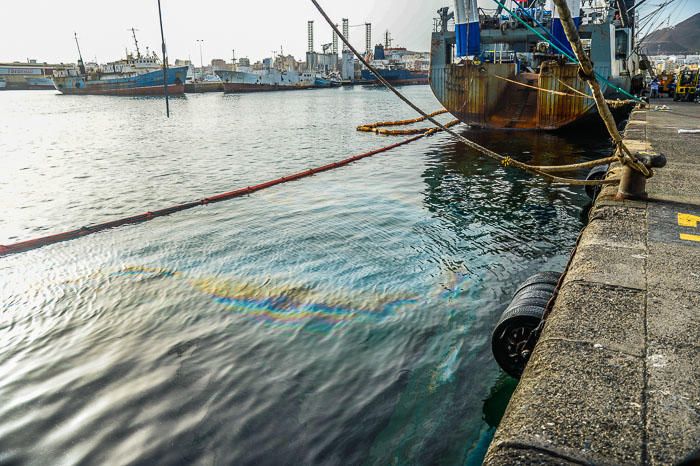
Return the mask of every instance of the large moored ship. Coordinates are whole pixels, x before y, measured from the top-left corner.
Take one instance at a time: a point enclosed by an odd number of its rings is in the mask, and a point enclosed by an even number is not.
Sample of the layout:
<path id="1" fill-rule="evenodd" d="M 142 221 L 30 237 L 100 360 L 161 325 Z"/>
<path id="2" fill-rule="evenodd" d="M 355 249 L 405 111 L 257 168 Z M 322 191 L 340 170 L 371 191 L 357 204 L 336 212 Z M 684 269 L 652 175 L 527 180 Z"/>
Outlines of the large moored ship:
<path id="1" fill-rule="evenodd" d="M 78 69 L 55 71 L 53 79 L 54 85 L 58 91 L 65 94 L 104 95 L 164 95 L 164 73 L 159 60 L 155 56 L 134 58 L 129 54 L 125 60 L 87 69 L 80 61 Z M 168 93 L 172 95 L 184 93 L 184 85 L 188 67 L 174 67 L 167 70 Z"/>
<path id="2" fill-rule="evenodd" d="M 148 53 L 142 55 L 139 49 L 133 29 L 137 52 L 135 56 L 128 52 L 125 59 L 103 65 L 86 66 L 83 61 L 78 43 L 79 62 L 77 69 L 71 69 L 55 71 L 53 75 L 53 84 L 58 91 L 64 94 L 99 95 L 163 95 L 165 91 L 164 74 L 167 79 L 168 93 L 172 95 L 183 94 L 188 68 L 187 66 L 170 68 L 164 73 L 161 61 L 155 53 Z"/>
<path id="3" fill-rule="evenodd" d="M 585 81 L 580 77 L 578 65 L 570 62 L 552 43 L 568 54 L 573 55 L 552 0 L 501 0 L 498 9 L 487 11 L 479 8 L 476 0 L 456 0 L 454 13 L 443 7 L 432 38 L 431 61 L 431 87 L 438 100 L 462 122 L 478 127 L 553 130 L 584 121 L 597 113 Z M 642 88 L 638 57 L 633 48 L 634 18 L 626 11 L 634 5 L 635 0 L 586 0 L 586 7 L 582 8 L 581 0 L 567 0 L 576 22 L 586 50 L 590 55 L 598 75 L 604 78 L 601 83 L 607 99 L 625 99 Z M 549 40 L 545 41 L 522 23 L 528 24 Z M 506 3 L 522 22 L 505 12 Z M 621 104 L 615 107 L 621 112 L 632 105 Z M 447 26 L 454 16 L 455 30 Z"/>

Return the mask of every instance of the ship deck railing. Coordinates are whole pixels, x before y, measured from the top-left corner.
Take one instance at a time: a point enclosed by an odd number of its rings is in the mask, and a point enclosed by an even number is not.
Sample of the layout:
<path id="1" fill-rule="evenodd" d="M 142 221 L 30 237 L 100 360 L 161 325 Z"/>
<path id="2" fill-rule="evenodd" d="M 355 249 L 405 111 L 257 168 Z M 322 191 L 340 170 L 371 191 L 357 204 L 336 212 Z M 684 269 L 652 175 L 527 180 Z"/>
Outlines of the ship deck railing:
<path id="1" fill-rule="evenodd" d="M 516 56 L 515 52 L 511 51 L 497 50 L 488 51 L 482 52 L 482 57 L 484 61 L 494 63 L 500 64 L 505 63 L 516 63 Z"/>

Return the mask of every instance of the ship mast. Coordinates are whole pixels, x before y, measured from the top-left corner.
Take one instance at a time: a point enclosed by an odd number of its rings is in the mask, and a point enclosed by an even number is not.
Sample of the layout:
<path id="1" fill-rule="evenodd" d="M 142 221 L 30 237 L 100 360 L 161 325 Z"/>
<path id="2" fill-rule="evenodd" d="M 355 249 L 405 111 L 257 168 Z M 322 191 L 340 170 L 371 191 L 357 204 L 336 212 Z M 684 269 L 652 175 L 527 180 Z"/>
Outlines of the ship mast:
<path id="1" fill-rule="evenodd" d="M 132 27 L 131 30 L 135 44 L 137 55 L 137 59 L 140 59 L 141 57 L 138 41 L 136 35 L 136 29 Z"/>
<path id="2" fill-rule="evenodd" d="M 77 32 L 74 32 L 74 36 L 77 47 L 77 48 L 79 55 L 79 69 L 81 73 L 82 74 L 86 74 L 86 70 L 82 56 L 77 35 Z"/>

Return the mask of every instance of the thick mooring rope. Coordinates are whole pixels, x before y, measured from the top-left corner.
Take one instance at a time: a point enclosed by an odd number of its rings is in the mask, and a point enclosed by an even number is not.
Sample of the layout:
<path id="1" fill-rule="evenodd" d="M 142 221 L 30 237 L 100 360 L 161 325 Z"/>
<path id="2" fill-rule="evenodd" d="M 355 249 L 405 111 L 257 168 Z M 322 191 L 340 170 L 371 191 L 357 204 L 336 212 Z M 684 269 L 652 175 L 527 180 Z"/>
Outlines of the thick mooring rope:
<path id="1" fill-rule="evenodd" d="M 367 69 L 371 71 L 380 82 L 406 104 L 423 117 L 441 130 L 449 134 L 467 146 L 499 162 L 504 167 L 514 167 L 530 173 L 538 175 L 554 183 L 581 186 L 598 186 L 602 184 L 617 184 L 620 180 L 584 180 L 560 177 L 550 174 L 555 172 L 572 171 L 578 170 L 584 166 L 595 166 L 608 164 L 607 159 L 580 164 L 552 167 L 538 167 L 529 165 L 506 156 L 501 155 L 468 139 L 442 124 L 407 98 L 382 76 L 352 45 L 335 24 L 316 0 L 311 1 L 328 24 L 348 48 Z"/>
<path id="2" fill-rule="evenodd" d="M 553 0 L 558 10 L 563 28 L 579 63 L 581 77 L 587 81 L 593 93 L 599 113 L 616 145 L 616 154 L 622 163 L 631 167 L 648 178 L 654 175 L 652 170 L 644 165 L 637 157 L 633 155 L 625 145 L 622 136 L 618 130 L 613 116 L 604 97 L 600 84 L 596 78 L 595 72 L 590 58 L 585 52 L 578 31 L 567 3 L 565 0 Z"/>

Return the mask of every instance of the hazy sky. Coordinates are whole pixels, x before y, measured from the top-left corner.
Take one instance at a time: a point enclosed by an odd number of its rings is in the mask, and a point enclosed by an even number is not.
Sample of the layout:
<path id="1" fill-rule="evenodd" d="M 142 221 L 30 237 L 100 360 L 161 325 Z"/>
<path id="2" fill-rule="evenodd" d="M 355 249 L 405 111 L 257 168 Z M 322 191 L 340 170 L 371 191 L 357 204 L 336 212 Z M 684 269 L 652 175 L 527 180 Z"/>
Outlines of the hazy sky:
<path id="1" fill-rule="evenodd" d="M 66 2 L 51 0 L 2 0 L 3 25 L 0 29 L 0 61 L 24 61 L 29 58 L 52 62 L 75 62 L 77 56 L 72 32 L 78 32 L 85 60 L 112 61 L 123 57 L 125 48 L 134 49 L 128 28 L 137 27 L 140 44 L 161 52 L 156 0 L 73 0 Z M 170 59 L 191 57 L 198 64 L 200 60 L 197 39 L 203 39 L 204 63 L 214 58 L 230 59 L 235 48 L 237 57 L 263 58 L 283 46 L 285 51 L 303 59 L 307 46 L 307 20 L 315 19 L 316 49 L 320 50 L 321 44 L 331 42 L 332 34 L 309 0 L 283 0 L 260 1 L 236 0 L 161 0 L 164 12 L 165 29 Z M 439 6 L 452 5 L 452 0 L 320 0 L 330 15 L 340 23 L 343 17 L 350 18 L 350 25 L 362 25 L 368 21 L 373 23 L 373 42 L 377 43 L 386 29 L 391 31 L 396 44 L 419 50 L 429 51 L 432 20 Z M 677 22 L 700 11 L 700 0 L 678 0 L 679 7 L 673 21 Z M 364 50 L 364 26 L 351 28 L 351 41 Z M 645 9 L 652 8 L 662 0 L 649 0 Z M 491 5 L 490 0 L 479 0 L 482 6 Z"/>

